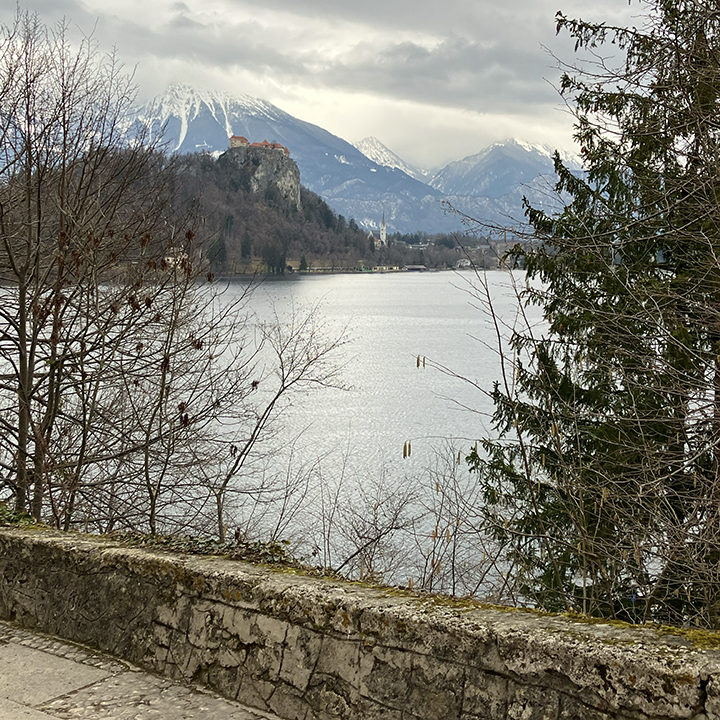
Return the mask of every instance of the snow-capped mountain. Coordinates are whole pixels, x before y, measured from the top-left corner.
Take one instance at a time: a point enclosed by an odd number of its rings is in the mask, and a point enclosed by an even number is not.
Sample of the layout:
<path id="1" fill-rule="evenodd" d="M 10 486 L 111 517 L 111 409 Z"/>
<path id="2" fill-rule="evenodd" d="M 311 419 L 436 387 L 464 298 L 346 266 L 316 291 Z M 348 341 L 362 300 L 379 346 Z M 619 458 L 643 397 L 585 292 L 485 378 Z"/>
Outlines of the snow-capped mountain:
<path id="1" fill-rule="evenodd" d="M 367 157 L 377 164 L 383 166 L 400 170 L 411 177 L 422 182 L 427 183 L 429 172 L 414 167 L 410 165 L 388 148 L 375 137 L 369 136 L 358 142 L 352 144 Z"/>
<path id="2" fill-rule="evenodd" d="M 456 227 L 459 222 L 449 223 L 444 215 L 439 191 L 409 176 L 400 170 L 377 164 L 348 142 L 315 125 L 298 119 L 266 101 L 250 97 L 200 91 L 184 85 L 173 85 L 152 103 L 137 109 L 134 121 L 150 128 L 153 133 L 164 132 L 164 141 L 168 151 L 181 153 L 204 152 L 219 154 L 227 150 L 229 135 L 242 135 L 252 142 L 266 140 L 286 146 L 300 168 L 302 184 L 319 194 L 339 212 L 368 227 L 378 227 L 384 211 L 389 231 L 411 231 L 419 227 L 413 219 L 413 208 L 428 197 L 429 215 L 424 213 L 418 221 L 429 222 L 431 226 Z"/>
<path id="3" fill-rule="evenodd" d="M 522 198 L 525 194 L 538 206 L 553 208 L 551 188 L 554 176 L 550 149 L 513 140 L 495 144 L 477 154 L 449 164 L 428 181 L 375 138 L 368 138 L 354 146 L 320 127 L 294 117 L 266 101 L 245 95 L 233 95 L 202 91 L 183 85 L 174 85 L 152 103 L 137 109 L 133 121 L 156 134 L 162 133 L 167 151 L 183 153 L 206 152 L 218 155 L 227 150 L 230 135 L 241 135 L 253 142 L 277 142 L 288 148 L 300 169 L 302 184 L 320 195 L 338 212 L 368 228 L 378 228 L 384 213 L 389 232 L 451 232 L 463 229 L 461 220 L 447 209 L 446 200 L 453 207 L 491 223 L 504 224 L 523 219 Z"/>
<path id="4" fill-rule="evenodd" d="M 514 192 L 520 185 L 532 183 L 538 176 L 554 177 L 554 167 L 552 157 L 554 150 L 548 146 L 536 145 L 516 140 L 495 143 L 476 154 L 451 163 L 435 174 L 429 184 L 446 194 L 500 198 Z M 566 155 L 565 159 L 574 170 L 580 168 L 572 157 Z"/>
<path id="5" fill-rule="evenodd" d="M 183 85 L 171 85 L 165 93 L 157 98 L 150 104 L 136 109 L 135 119 L 150 129 L 153 134 L 162 133 L 167 149 L 172 152 L 186 153 L 201 152 L 223 152 L 227 149 L 229 135 L 242 133 L 244 129 L 248 134 L 254 129 L 266 130 L 287 121 L 291 116 L 269 103 L 247 95 L 232 96 L 228 94 L 202 91 Z"/>

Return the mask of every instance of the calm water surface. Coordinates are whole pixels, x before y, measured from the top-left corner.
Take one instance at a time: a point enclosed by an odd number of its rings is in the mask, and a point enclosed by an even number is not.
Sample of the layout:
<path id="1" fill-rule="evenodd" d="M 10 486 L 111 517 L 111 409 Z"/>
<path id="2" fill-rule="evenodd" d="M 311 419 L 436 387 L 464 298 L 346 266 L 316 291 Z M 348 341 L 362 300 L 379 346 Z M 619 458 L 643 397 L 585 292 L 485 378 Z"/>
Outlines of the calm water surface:
<path id="1" fill-rule="evenodd" d="M 489 432 L 492 404 L 482 392 L 465 381 L 442 372 L 435 365 L 440 364 L 489 391 L 501 375 L 495 328 L 482 304 L 481 282 L 487 282 L 497 315 L 507 330 L 516 320 L 518 305 L 512 285 L 524 286 L 524 275 L 495 271 L 478 278 L 472 273 L 445 272 L 309 276 L 269 279 L 256 288 L 251 307 L 262 318 L 271 318 L 274 309 L 281 318 L 316 306 L 330 335 L 344 334 L 348 342 L 342 353 L 343 380 L 350 390 L 322 390 L 296 399 L 284 420 L 290 437 L 302 432 L 301 445 L 305 454 L 329 454 L 332 463 L 344 462 L 352 469 L 409 473 L 422 470 L 447 439 L 465 451 Z M 243 281 L 232 281 L 229 295 L 241 292 Z M 403 444 L 412 442 L 412 456 L 403 460 Z M 417 368 L 417 356 L 428 358 L 424 367 Z"/>

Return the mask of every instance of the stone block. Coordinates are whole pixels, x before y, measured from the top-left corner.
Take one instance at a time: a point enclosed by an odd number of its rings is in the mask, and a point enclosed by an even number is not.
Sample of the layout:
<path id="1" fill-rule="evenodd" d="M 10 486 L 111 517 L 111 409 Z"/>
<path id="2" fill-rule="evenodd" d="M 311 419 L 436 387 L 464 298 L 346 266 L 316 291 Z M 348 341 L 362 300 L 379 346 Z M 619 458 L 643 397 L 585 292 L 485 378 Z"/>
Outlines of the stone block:
<path id="1" fill-rule="evenodd" d="M 167 654 L 167 664 L 172 666 L 176 669 L 173 673 L 173 677 L 177 678 L 181 678 L 186 681 L 192 680 L 200 665 L 200 660 L 197 649 L 188 643 L 182 642 L 172 642 Z"/>
<path id="2" fill-rule="evenodd" d="M 256 634 L 252 627 L 257 614 L 248 610 L 232 608 L 226 606 L 222 608 L 222 623 L 226 633 L 235 638 L 242 644 L 248 644 L 252 642 L 256 639 Z"/>
<path id="3" fill-rule="evenodd" d="M 241 673 L 238 666 L 227 666 L 215 664 L 210 666 L 202 679 L 203 683 L 225 697 L 234 699 L 238 693 L 241 683 Z"/>
<path id="4" fill-rule="evenodd" d="M 350 696 L 349 688 L 341 682 L 332 679 L 328 679 L 310 687 L 305 695 L 315 717 L 319 720 L 343 720 L 353 717 L 355 708 Z"/>
<path id="5" fill-rule="evenodd" d="M 446 720 L 458 720 L 463 702 L 464 669 L 454 664 L 437 661 L 435 658 L 423 655 L 412 654 L 412 665 L 410 674 L 407 679 L 409 692 L 407 698 L 406 710 L 418 717 L 442 717 Z"/>
<path id="6" fill-rule="evenodd" d="M 277 644 L 268 646 L 254 643 L 245 646 L 246 655 L 243 667 L 247 676 L 254 678 L 258 678 L 274 682 L 278 682 L 283 656 L 283 644 Z"/>
<path id="7" fill-rule="evenodd" d="M 154 617 L 158 622 L 174 629 L 186 629 L 188 624 L 192 608 L 192 603 L 189 597 L 182 594 L 178 596 L 173 604 L 162 603 L 155 607 Z"/>
<path id="8" fill-rule="evenodd" d="M 507 720 L 559 720 L 560 702 L 559 693 L 541 686 L 530 686 L 520 685 L 510 681 L 508 685 L 507 706 L 506 716 Z"/>
<path id="9" fill-rule="evenodd" d="M 173 605 L 163 603 L 157 605 L 155 609 L 154 618 L 158 623 L 169 627 L 176 628 L 179 617 L 181 613 L 177 611 L 177 604 L 173 602 Z"/>
<path id="10" fill-rule="evenodd" d="M 158 623 L 154 623 L 153 628 L 154 644 L 164 647 L 169 647 L 171 635 L 171 631 L 170 627 Z"/>
<path id="11" fill-rule="evenodd" d="M 273 694 L 275 690 L 275 685 L 271 682 L 244 674 L 241 679 L 240 687 L 235 698 L 238 702 L 242 703 L 251 707 L 266 711 L 270 711 L 267 701 Z"/>
<path id="12" fill-rule="evenodd" d="M 507 705 L 507 679 L 490 673 L 485 673 L 474 668 L 467 668 L 465 674 L 463 708 L 463 713 L 474 720 L 494 720 L 506 717 Z"/>
<path id="13" fill-rule="evenodd" d="M 224 646 L 220 647 L 216 655 L 216 661 L 220 666 L 228 668 L 235 668 L 243 666 L 247 656 L 247 652 L 243 649 L 234 650 L 228 647 Z"/>
<path id="14" fill-rule="evenodd" d="M 154 652 L 150 653 L 146 658 L 144 664 L 153 668 L 157 672 L 161 674 L 163 673 L 168 658 L 169 650 L 167 647 L 157 646 Z"/>
<path id="15" fill-rule="evenodd" d="M 411 654 L 393 649 L 376 646 L 369 652 L 361 653 L 360 669 L 358 681 L 360 694 L 366 698 L 380 702 L 388 707 L 403 710 L 406 706 L 409 698 L 413 659 Z"/>
<path id="16" fill-rule="evenodd" d="M 271 697 L 268 699 L 267 704 L 271 711 L 284 720 L 307 720 L 310 708 L 307 699 L 303 693 L 292 687 L 280 683 Z"/>
<path id="17" fill-rule="evenodd" d="M 355 640 L 338 638 L 331 636 L 323 636 L 321 649 L 319 654 L 316 671 L 323 674 L 335 676 L 357 687 L 360 668 L 361 647 L 360 642 Z"/>
<path id="18" fill-rule="evenodd" d="M 284 682 L 302 691 L 306 690 L 318 661 L 322 646 L 322 636 L 306 629 L 295 626 L 289 626 L 284 640 L 282 659 L 279 678 Z"/>
<path id="19" fill-rule="evenodd" d="M 260 614 L 254 616 L 251 627 L 252 631 L 252 642 L 260 642 L 268 646 L 279 645 L 283 645 L 289 627 L 288 623 L 279 619 Z"/>

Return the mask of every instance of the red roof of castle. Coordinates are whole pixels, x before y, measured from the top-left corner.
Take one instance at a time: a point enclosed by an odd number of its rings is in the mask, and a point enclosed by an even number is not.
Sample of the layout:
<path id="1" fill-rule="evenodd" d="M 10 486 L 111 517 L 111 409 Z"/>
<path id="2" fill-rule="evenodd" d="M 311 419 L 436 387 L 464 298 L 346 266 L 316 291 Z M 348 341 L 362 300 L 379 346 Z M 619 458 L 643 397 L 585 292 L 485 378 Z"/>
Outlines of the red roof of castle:
<path id="1" fill-rule="evenodd" d="M 282 150 L 285 154 L 289 156 L 289 150 L 281 144 L 277 143 L 269 143 L 266 139 L 261 142 L 253 142 L 249 147 L 260 147 L 267 148 L 278 149 Z"/>

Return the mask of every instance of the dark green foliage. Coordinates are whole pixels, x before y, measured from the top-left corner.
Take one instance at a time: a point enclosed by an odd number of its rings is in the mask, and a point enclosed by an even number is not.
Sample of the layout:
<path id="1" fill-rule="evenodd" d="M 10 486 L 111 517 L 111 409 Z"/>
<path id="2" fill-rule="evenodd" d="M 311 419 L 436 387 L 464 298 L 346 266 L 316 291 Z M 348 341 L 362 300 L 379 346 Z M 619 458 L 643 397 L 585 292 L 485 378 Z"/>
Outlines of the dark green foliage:
<path id="1" fill-rule="evenodd" d="M 395 233 L 391 235 L 391 240 L 402 242 L 411 245 L 417 245 L 427 241 L 428 237 L 425 233 L 417 232 L 415 233 L 409 233 L 405 234 L 399 233 Z"/>
<path id="2" fill-rule="evenodd" d="M 494 387 L 495 425 L 502 439 L 469 456 L 471 467 L 479 474 L 487 500 L 486 527 L 507 550 L 512 589 L 520 599 L 553 610 L 572 608 L 596 615 L 630 620 L 720 626 L 720 207 L 720 132 L 720 16 L 714 3 L 647 0 L 644 32 L 558 18 L 558 27 L 570 32 L 580 49 L 615 43 L 627 54 L 625 67 L 568 73 L 562 78 L 561 89 L 576 112 L 576 135 L 588 174 L 577 178 L 556 158 L 558 189 L 571 199 L 565 210 L 554 218 L 529 208 L 529 217 L 543 243 L 535 249 L 514 251 L 533 282 L 524 300 L 542 307 L 549 329 L 542 340 L 526 332 L 514 335 L 515 376 Z"/>
<path id="3" fill-rule="evenodd" d="M 222 266 L 226 263 L 227 257 L 227 253 L 225 239 L 225 235 L 222 235 L 212 243 L 207 254 L 209 262 L 215 266 Z"/>
<path id="4" fill-rule="evenodd" d="M 23 512 L 19 512 L 12 510 L 5 502 L 0 502 L 0 526 L 33 524 L 35 522 L 30 514 Z"/>
<path id="5" fill-rule="evenodd" d="M 252 244 L 250 236 L 248 231 L 246 230 L 244 234 L 241 246 L 241 257 L 245 259 L 246 258 L 250 258 L 252 255 Z"/>
<path id="6" fill-rule="evenodd" d="M 275 238 L 264 246 L 262 252 L 262 257 L 270 273 L 275 274 L 284 274 L 286 266 L 286 249 L 285 244 L 281 238 Z"/>
<path id="7" fill-rule="evenodd" d="M 264 200 L 267 205 L 274 208 L 278 208 L 282 203 L 282 196 L 277 186 L 273 185 L 269 185 L 266 189 L 264 193 Z"/>
<path id="8" fill-rule="evenodd" d="M 337 218 L 333 211 L 332 211 L 330 207 L 323 203 L 320 210 L 320 213 L 323 225 L 328 229 L 337 229 Z"/>

